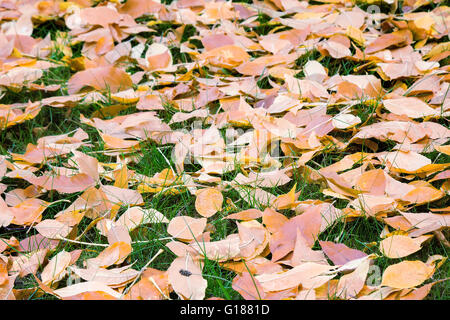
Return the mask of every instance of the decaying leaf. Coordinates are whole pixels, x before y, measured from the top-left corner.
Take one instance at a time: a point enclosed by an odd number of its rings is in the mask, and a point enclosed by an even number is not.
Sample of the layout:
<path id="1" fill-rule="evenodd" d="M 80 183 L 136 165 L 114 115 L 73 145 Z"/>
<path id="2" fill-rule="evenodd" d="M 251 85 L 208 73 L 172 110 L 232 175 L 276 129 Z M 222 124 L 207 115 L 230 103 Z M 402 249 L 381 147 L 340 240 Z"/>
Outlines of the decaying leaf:
<path id="1" fill-rule="evenodd" d="M 115 222 L 116 225 L 122 225 L 128 228 L 129 231 L 131 231 L 138 227 L 142 225 L 156 223 L 168 223 L 169 221 L 163 214 L 158 211 L 154 209 L 143 209 L 139 207 L 132 207 L 123 213 Z"/>
<path id="2" fill-rule="evenodd" d="M 300 285 L 307 289 L 313 289 L 319 287 L 336 276 L 336 274 L 329 274 L 333 267 L 327 265 L 312 263 L 314 262 L 307 262 L 282 273 L 274 274 L 263 274 L 255 277 L 259 282 L 264 290 L 265 291 L 278 291 L 296 287 Z"/>
<path id="3" fill-rule="evenodd" d="M 188 0 L 170 1 L 150 0 L 102 1 L 93 0 L 1 1 L 0 7 L 0 207 L 0 299 L 54 298 L 67 300 L 121 300 L 222 299 L 234 296 L 232 290 L 247 300 L 405 300 L 447 296 L 440 283 L 449 280 L 444 272 L 436 272 L 446 261 L 445 248 L 449 246 L 450 130 L 449 7 L 444 0 L 387 0 L 377 1 L 321 0 L 317 2 L 292 0 Z M 32 276 L 38 285 L 30 287 L 24 277 Z"/>
<path id="4" fill-rule="evenodd" d="M 168 270 L 168 280 L 174 290 L 182 299 L 195 300 L 202 300 L 205 296 L 205 292 L 207 285 L 207 281 L 202 276 L 202 270 L 197 261 L 193 260 L 189 254 L 185 256 L 176 258 L 171 264 Z"/>
<path id="5" fill-rule="evenodd" d="M 382 281 L 382 285 L 388 286 L 394 288 L 402 289 L 415 287 L 421 284 L 433 274 L 434 268 L 429 266 L 421 261 L 404 261 L 387 267 L 383 274 Z"/>
<path id="6" fill-rule="evenodd" d="M 380 242 L 380 251 L 386 256 L 390 258 L 400 258 L 405 257 L 411 254 L 420 250 L 423 239 L 417 238 L 411 238 L 407 236 L 401 235 L 394 235 L 389 237 L 388 237 Z"/>
<path id="7" fill-rule="evenodd" d="M 56 220 L 48 219 L 44 220 L 43 220 L 36 225 L 35 228 L 41 235 L 47 238 L 52 239 L 57 239 L 61 237 L 65 237 L 70 233 L 71 229 L 67 224 L 60 222 Z"/>
<path id="8" fill-rule="evenodd" d="M 87 282 L 83 282 L 75 284 L 55 290 L 53 292 L 62 298 L 68 298 L 87 293 L 96 294 L 94 297 L 98 299 L 98 298 L 102 297 L 102 299 L 109 296 L 120 300 L 121 295 L 119 292 L 112 289 L 108 286 L 100 282 L 89 281 Z"/>
<path id="9" fill-rule="evenodd" d="M 62 251 L 52 258 L 42 271 L 41 276 L 42 281 L 45 285 L 49 285 L 62 279 L 67 273 L 66 268 L 70 265 L 72 261 L 72 257 L 70 253 L 65 251 Z"/>
<path id="10" fill-rule="evenodd" d="M 113 265 L 122 263 L 128 256 L 131 253 L 132 249 L 130 244 L 125 242 L 120 241 L 114 243 L 101 252 L 97 257 L 86 260 L 87 267 L 93 267 L 105 268 Z"/>
<path id="11" fill-rule="evenodd" d="M 198 219 L 187 216 L 179 216 L 170 220 L 167 231 L 172 236 L 179 239 L 186 240 L 192 240 L 201 234 L 202 234 L 206 226 L 206 218 L 198 218 Z"/>
<path id="12" fill-rule="evenodd" d="M 198 213 L 204 217 L 210 217 L 222 209 L 223 197 L 220 191 L 216 189 L 211 188 L 207 188 L 199 191 L 197 195 L 195 203 L 195 207 Z"/>

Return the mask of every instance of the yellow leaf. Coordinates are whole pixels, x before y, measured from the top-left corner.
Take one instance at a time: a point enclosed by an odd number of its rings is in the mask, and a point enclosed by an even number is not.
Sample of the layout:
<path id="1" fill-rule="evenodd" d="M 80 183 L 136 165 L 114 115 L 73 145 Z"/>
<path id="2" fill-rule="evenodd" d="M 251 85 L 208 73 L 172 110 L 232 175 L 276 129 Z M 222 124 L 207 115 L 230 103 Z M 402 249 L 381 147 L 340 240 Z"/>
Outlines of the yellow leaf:
<path id="1" fill-rule="evenodd" d="M 420 251 L 421 247 L 417 240 L 404 235 L 393 235 L 381 241 L 380 246 L 380 251 L 386 256 L 390 258 L 400 258 L 405 257 L 415 252 Z"/>
<path id="2" fill-rule="evenodd" d="M 350 26 L 347 27 L 346 34 L 348 37 L 355 41 L 358 45 L 363 46 L 365 45 L 365 40 L 363 34 L 361 30 L 354 27 L 350 25 Z"/>
<path id="3" fill-rule="evenodd" d="M 382 285 L 400 289 L 412 288 L 417 286 L 421 284 L 431 276 L 435 268 L 429 266 L 422 262 L 417 260 L 415 261 L 404 261 L 397 264 L 392 265 L 386 268 L 382 278 Z"/>

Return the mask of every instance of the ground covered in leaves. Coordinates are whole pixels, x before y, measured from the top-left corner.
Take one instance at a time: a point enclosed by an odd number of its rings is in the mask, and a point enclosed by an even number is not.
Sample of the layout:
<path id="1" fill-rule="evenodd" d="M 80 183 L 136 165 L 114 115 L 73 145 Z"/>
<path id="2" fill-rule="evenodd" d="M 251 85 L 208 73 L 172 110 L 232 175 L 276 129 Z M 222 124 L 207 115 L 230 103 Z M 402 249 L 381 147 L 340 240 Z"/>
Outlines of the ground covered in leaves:
<path id="1" fill-rule="evenodd" d="M 441 0 L 331 0 L 301 1 L 293 0 L 235 1 L 184 0 L 160 3 L 152 0 L 103 1 L 87 0 L 1 0 L 0 5 L 0 299 L 438 299 L 450 299 L 448 251 L 450 168 L 449 92 L 450 8 Z"/>

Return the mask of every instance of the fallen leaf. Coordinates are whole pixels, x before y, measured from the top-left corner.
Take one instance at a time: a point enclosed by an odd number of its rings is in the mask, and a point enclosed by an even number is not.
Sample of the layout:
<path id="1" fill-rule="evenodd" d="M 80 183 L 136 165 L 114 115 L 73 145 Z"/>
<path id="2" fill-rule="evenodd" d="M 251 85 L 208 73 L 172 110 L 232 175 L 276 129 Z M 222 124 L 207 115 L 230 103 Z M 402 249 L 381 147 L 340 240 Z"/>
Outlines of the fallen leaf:
<path id="1" fill-rule="evenodd" d="M 223 197 L 221 192 L 216 189 L 212 188 L 207 188 L 199 191 L 196 198 L 195 203 L 195 207 L 198 213 L 204 217 L 210 217 L 214 215 L 218 211 L 222 210 Z"/>
<path id="2" fill-rule="evenodd" d="M 244 272 L 240 275 L 238 275 L 233 279 L 232 288 L 238 292 L 239 292 L 242 297 L 246 300 L 262 300 L 265 296 L 264 290 L 261 285 L 255 277 L 248 272 Z"/>
<path id="3" fill-rule="evenodd" d="M 97 267 L 102 268 L 106 268 L 112 265 L 121 264 L 128 256 L 132 251 L 131 244 L 124 242 L 119 241 L 112 244 L 102 251 L 97 257 L 86 260 L 86 264 L 88 268 L 93 268 Z"/>
<path id="4" fill-rule="evenodd" d="M 414 97 L 404 97 L 406 98 L 390 99 L 383 100 L 383 105 L 386 109 L 395 114 L 400 115 L 405 115 L 413 119 L 417 118 L 421 118 L 429 116 L 437 115 L 441 112 L 439 110 L 435 110 L 427 105 L 426 103 L 419 99 Z"/>
<path id="5" fill-rule="evenodd" d="M 67 273 L 66 268 L 71 264 L 72 258 L 71 253 L 64 251 L 61 251 L 51 259 L 50 259 L 48 264 L 44 268 L 41 274 L 41 279 L 44 284 L 49 286 L 63 279 Z"/>
<path id="6" fill-rule="evenodd" d="M 340 243 L 335 243 L 328 241 L 319 241 L 319 243 L 327 257 L 336 265 L 344 265 L 348 262 L 358 259 L 363 258 L 367 256 L 364 252 L 354 249 L 348 247 L 344 244 Z"/>
<path id="7" fill-rule="evenodd" d="M 424 263 L 416 260 L 417 261 L 403 261 L 399 263 L 392 265 L 388 266 L 384 272 L 382 278 L 382 285 L 400 289 L 411 288 L 415 287 L 421 284 L 432 275 L 434 268 L 428 266 Z"/>
<path id="8" fill-rule="evenodd" d="M 200 218 L 198 219 L 187 216 L 178 216 L 169 221 L 167 232 L 172 236 L 179 239 L 188 241 L 196 238 L 203 233 L 206 226 L 206 222 L 207 222 L 206 218 Z"/>
<path id="9" fill-rule="evenodd" d="M 130 231 L 135 229 L 142 225 L 148 224 L 159 223 L 168 223 L 169 221 L 163 214 L 156 210 L 151 208 L 149 209 L 143 209 L 139 207 L 131 207 L 122 214 L 115 222 L 116 225 L 122 225 L 126 227 Z"/>
<path id="10" fill-rule="evenodd" d="M 108 286 L 102 283 L 97 282 L 93 281 L 84 282 L 78 283 L 65 287 L 53 291 L 61 298 L 67 298 L 82 294 L 91 293 L 96 295 L 95 298 L 103 297 L 103 294 L 110 296 L 117 299 L 121 299 L 121 295 L 119 292 L 112 289 Z"/>
<path id="11" fill-rule="evenodd" d="M 205 296 L 205 292 L 207 285 L 207 281 L 202 276 L 202 271 L 197 262 L 188 255 L 184 257 L 179 257 L 173 260 L 168 270 L 168 280 L 175 292 L 179 295 L 181 299 L 196 300 L 202 300 Z"/>
<path id="12" fill-rule="evenodd" d="M 57 239 L 61 237 L 65 237 L 70 233 L 71 229 L 67 224 L 60 222 L 56 220 L 48 219 L 44 220 L 43 220 L 36 225 L 35 228 L 43 237 L 51 239 Z"/>
<path id="13" fill-rule="evenodd" d="M 336 276 L 336 274 L 327 274 L 334 268 L 327 265 L 313 263 L 311 262 L 307 262 L 282 273 L 272 274 L 263 274 L 254 277 L 258 280 L 265 292 L 274 291 L 278 291 L 295 287 L 302 285 L 303 288 L 312 289 L 319 287 Z"/>
<path id="14" fill-rule="evenodd" d="M 71 77 L 68 82 L 68 90 L 69 94 L 73 94 L 79 92 L 85 87 L 90 87 L 99 90 L 109 90 L 112 92 L 118 92 L 130 88 L 132 85 L 132 81 L 129 75 L 124 70 L 109 66 L 103 67 L 93 68 L 78 72 Z"/>

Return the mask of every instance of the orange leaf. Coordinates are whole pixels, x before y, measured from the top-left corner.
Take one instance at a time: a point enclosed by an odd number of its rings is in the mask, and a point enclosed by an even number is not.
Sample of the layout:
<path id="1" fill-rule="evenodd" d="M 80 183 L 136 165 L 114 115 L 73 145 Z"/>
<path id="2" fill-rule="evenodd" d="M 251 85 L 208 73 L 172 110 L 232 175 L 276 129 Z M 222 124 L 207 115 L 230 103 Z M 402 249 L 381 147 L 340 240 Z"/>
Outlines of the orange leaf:
<path id="1" fill-rule="evenodd" d="M 78 72 L 71 77 L 68 82 L 68 91 L 70 95 L 78 92 L 85 87 L 91 87 L 97 90 L 106 90 L 112 92 L 116 92 L 128 89 L 132 87 L 132 81 L 129 75 L 123 70 L 110 66 L 92 68 Z"/>
<path id="2" fill-rule="evenodd" d="M 115 264 L 119 264 L 123 262 L 128 256 L 131 253 L 132 249 L 131 245 L 128 243 L 119 241 L 114 243 L 101 252 L 97 257 L 86 260 L 86 264 L 88 268 L 91 267 L 96 267 L 105 268 Z"/>
<path id="3" fill-rule="evenodd" d="M 207 188 L 199 191 L 197 195 L 195 203 L 195 207 L 198 213 L 204 217 L 210 217 L 214 215 L 218 211 L 222 210 L 223 196 L 221 192 L 216 189 L 212 188 Z"/>
<path id="4" fill-rule="evenodd" d="M 183 240 L 192 240 L 196 238 L 203 233 L 204 228 L 205 230 L 207 219 L 203 218 L 198 219 L 187 216 L 177 216 L 170 221 L 168 226 L 167 231 L 170 235 L 176 238 Z"/>
<path id="5" fill-rule="evenodd" d="M 411 254 L 420 250 L 421 248 L 421 239 L 416 238 L 414 239 L 407 236 L 401 235 L 394 235 L 385 239 L 380 242 L 380 251 L 386 256 L 390 258 L 400 258 L 405 257 Z"/>
<path id="6" fill-rule="evenodd" d="M 51 219 L 47 219 L 38 223 L 35 227 L 36 230 L 43 236 L 50 239 L 57 239 L 60 237 L 66 237 L 70 232 L 72 228 L 68 225 L 59 221 Z"/>
<path id="7" fill-rule="evenodd" d="M 399 263 L 392 265 L 388 266 L 384 272 L 382 278 L 382 285 L 400 289 L 411 288 L 415 287 L 421 284 L 433 274 L 434 268 L 429 266 L 422 262 L 417 260 L 415 261 L 403 261 Z"/>
<path id="8" fill-rule="evenodd" d="M 266 247 L 269 241 L 269 231 L 261 224 L 255 220 L 248 221 L 237 223 L 239 233 L 240 241 L 240 253 L 244 259 L 249 260 L 261 254 Z"/>
<path id="9" fill-rule="evenodd" d="M 255 209 L 250 209 L 242 211 L 241 211 L 237 213 L 231 214 L 223 218 L 225 219 L 229 219 L 246 220 L 253 220 L 262 217 L 263 213 L 259 210 Z"/>
<path id="10" fill-rule="evenodd" d="M 391 46 L 398 45 L 402 45 L 409 44 L 412 40 L 412 32 L 406 29 L 403 29 L 389 34 L 385 34 L 380 36 L 376 38 L 376 40 L 369 44 L 366 48 L 365 53 L 370 54 L 387 48 Z"/>
<path id="11" fill-rule="evenodd" d="M 202 276 L 202 271 L 198 263 L 189 255 L 184 257 L 179 257 L 173 260 L 168 270 L 168 279 L 175 292 L 179 295 L 181 299 L 198 300 L 204 299 L 207 282 Z"/>
<path id="12" fill-rule="evenodd" d="M 70 253 L 63 250 L 53 257 L 45 267 L 41 274 L 41 278 L 44 285 L 50 285 L 61 280 L 66 274 L 66 268 L 71 264 L 72 258 Z"/>
<path id="13" fill-rule="evenodd" d="M 238 292 L 239 292 L 242 297 L 246 300 L 260 300 L 264 299 L 265 295 L 264 291 L 261 285 L 255 277 L 248 272 L 244 272 L 240 275 L 237 275 L 233 280 L 232 284 L 232 288 Z"/>

